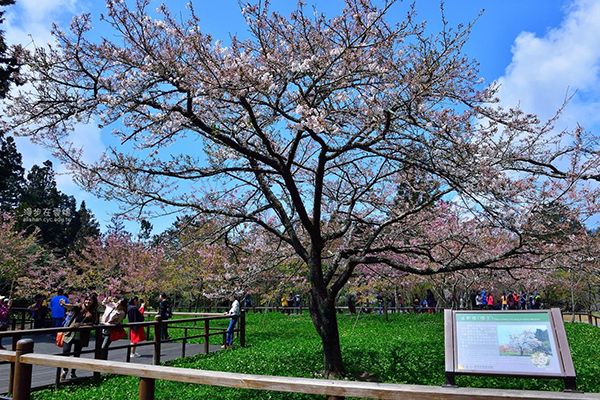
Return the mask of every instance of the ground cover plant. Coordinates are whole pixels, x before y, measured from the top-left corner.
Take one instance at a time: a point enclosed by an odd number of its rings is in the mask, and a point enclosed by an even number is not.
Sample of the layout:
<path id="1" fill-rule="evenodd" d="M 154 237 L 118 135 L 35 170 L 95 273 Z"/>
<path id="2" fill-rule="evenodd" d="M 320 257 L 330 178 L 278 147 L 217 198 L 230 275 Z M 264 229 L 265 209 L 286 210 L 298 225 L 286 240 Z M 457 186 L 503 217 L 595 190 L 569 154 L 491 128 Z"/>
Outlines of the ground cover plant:
<path id="1" fill-rule="evenodd" d="M 356 316 L 340 315 L 340 333 L 348 372 L 344 379 L 441 386 L 444 382 L 444 339 L 442 314 L 392 314 L 387 317 L 376 315 L 361 315 L 355 327 Z M 301 377 L 321 377 L 322 357 L 320 342 L 308 315 L 258 314 L 249 313 L 247 317 L 247 348 L 238 347 L 209 354 L 189 357 L 165 363 L 171 366 L 245 373 Z M 587 392 L 600 392 L 600 383 L 596 378 L 600 373 L 600 350 L 597 345 L 600 338 L 600 329 L 586 324 L 567 324 L 566 329 L 577 373 L 578 388 Z M 89 381 L 82 384 L 65 386 L 57 391 L 45 390 L 34 393 L 32 399 L 130 399 L 138 397 L 138 379 L 107 375 L 97 382 Z M 315 399 L 323 397 L 284 393 L 235 389 L 156 381 L 156 398 L 197 399 Z M 563 390 L 563 381 L 553 380 L 502 378 L 457 377 L 458 386 L 538 390 Z M 170 332 L 175 338 L 178 332 L 174 329 Z"/>

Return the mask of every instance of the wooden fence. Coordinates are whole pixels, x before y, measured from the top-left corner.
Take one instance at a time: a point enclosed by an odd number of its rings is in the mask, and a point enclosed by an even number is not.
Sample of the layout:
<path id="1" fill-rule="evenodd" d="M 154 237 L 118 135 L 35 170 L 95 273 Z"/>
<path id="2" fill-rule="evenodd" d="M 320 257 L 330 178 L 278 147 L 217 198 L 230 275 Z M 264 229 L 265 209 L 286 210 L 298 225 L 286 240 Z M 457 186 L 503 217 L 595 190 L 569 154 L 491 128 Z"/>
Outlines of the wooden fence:
<path id="1" fill-rule="evenodd" d="M 590 311 L 586 312 L 588 313 L 583 313 L 579 312 L 575 313 L 563 312 L 563 320 L 565 321 L 586 322 L 597 327 L 600 327 L 600 316 L 594 314 Z"/>
<path id="2" fill-rule="evenodd" d="M 17 346 L 24 336 L 44 334 L 54 334 L 58 332 L 79 331 L 91 331 L 95 333 L 95 348 L 91 350 L 82 350 L 80 354 L 94 353 L 93 363 L 104 359 L 102 344 L 102 331 L 114 329 L 121 327 L 125 328 L 140 327 L 147 329 L 147 341 L 138 343 L 135 347 L 153 346 L 153 352 L 152 364 L 157 366 L 161 362 L 160 357 L 162 344 L 181 341 L 182 345 L 181 358 L 186 356 L 185 348 L 188 341 L 197 338 L 203 339 L 203 350 L 206 355 L 209 351 L 210 337 L 218 336 L 222 338 L 222 344 L 225 344 L 225 336 L 228 328 L 210 326 L 210 321 L 221 320 L 228 320 L 232 317 L 219 314 L 204 315 L 200 314 L 192 314 L 191 318 L 175 319 L 163 321 L 160 316 L 155 316 L 153 321 L 140 322 L 117 325 L 99 325 L 74 328 L 61 327 L 57 328 L 35 329 L 0 332 L 0 338 L 12 338 L 12 351 L 17 351 Z M 243 311 L 239 316 L 238 322 L 232 332 L 238 336 L 241 348 L 245 346 L 245 315 Z M 172 338 L 166 340 L 161 338 L 161 330 L 165 325 L 171 328 L 184 330 L 184 336 Z M 9 393 L 13 393 L 13 387 L 16 364 L 14 359 L 4 359 L 0 357 L 0 362 L 7 361 L 11 363 L 9 378 Z M 127 349 L 126 361 L 129 362 L 131 345 L 128 340 L 126 345 L 110 346 L 107 351 L 113 351 L 121 349 Z M 72 355 L 61 353 L 60 359 L 64 361 L 69 360 L 65 355 Z M 55 384 L 58 388 L 60 380 L 58 369 Z M 201 322 L 201 326 L 182 325 L 197 322 Z M 95 372 L 94 377 L 99 378 L 99 372 Z M 199 334 L 192 334 L 198 330 Z M 44 356 L 52 357 L 45 354 Z"/>
<path id="3" fill-rule="evenodd" d="M 145 326 L 154 331 L 154 342 L 138 344 L 155 346 L 153 365 L 144 365 L 102 360 L 97 358 L 93 360 L 34 353 L 34 342 L 30 339 L 19 339 L 24 335 L 42 332 L 42 330 L 33 330 L 1 333 L 5 336 L 13 336 L 13 351 L 0 351 L 0 361 L 10 362 L 13 366 L 11 373 L 13 399 L 21 400 L 30 398 L 33 365 L 93 371 L 95 374 L 106 373 L 128 376 L 139 377 L 139 399 L 150 400 L 155 399 L 155 380 L 164 380 L 227 387 L 320 395 L 324 395 L 331 400 L 349 397 L 384 399 L 422 400 L 426 399 L 449 400 L 505 400 L 518 398 L 524 400 L 552 400 L 556 399 L 575 400 L 600 399 L 600 394 L 592 393 L 509 390 L 403 385 L 366 382 L 255 375 L 159 366 L 161 337 L 160 330 L 163 323 L 160 318 L 154 321 L 123 325 L 121 326 Z M 230 318 L 225 316 L 210 315 L 202 317 L 165 321 L 173 328 L 177 327 L 190 330 L 201 329 L 201 334 L 188 336 L 186 330 L 184 337 L 172 339 L 169 341 L 186 340 L 196 337 L 204 337 L 205 351 L 209 341 L 209 336 L 223 335 L 223 328 L 211 334 L 209 324 L 212 319 Z M 244 345 L 245 337 L 245 323 L 242 312 L 239 326 L 240 344 Z M 176 324 L 193 322 L 204 321 L 201 327 L 177 326 Z M 43 330 L 44 332 L 74 330 L 78 328 L 56 328 Z M 81 329 L 93 329 L 98 334 L 107 326 L 95 326 Z M 130 346 L 113 346 L 113 350 Z"/>
<path id="4" fill-rule="evenodd" d="M 569 392 L 551 392 L 444 387 L 386 384 L 380 383 L 254 375 L 151 365 L 137 365 L 121 362 L 60 357 L 34 353 L 34 344 L 32 339 L 22 339 L 17 343 L 16 351 L 0 351 L 0 360 L 7 360 L 15 363 L 13 400 L 29 400 L 33 365 L 70 368 L 129 376 L 139 377 L 139 400 L 153 400 L 155 396 L 155 380 L 162 380 L 227 387 L 322 395 L 326 395 L 329 400 L 351 397 L 378 399 L 394 399 L 417 400 L 431 399 L 442 400 L 470 400 L 474 399 L 495 400 L 519 399 L 524 400 L 579 400 L 600 399 L 600 394 Z"/>

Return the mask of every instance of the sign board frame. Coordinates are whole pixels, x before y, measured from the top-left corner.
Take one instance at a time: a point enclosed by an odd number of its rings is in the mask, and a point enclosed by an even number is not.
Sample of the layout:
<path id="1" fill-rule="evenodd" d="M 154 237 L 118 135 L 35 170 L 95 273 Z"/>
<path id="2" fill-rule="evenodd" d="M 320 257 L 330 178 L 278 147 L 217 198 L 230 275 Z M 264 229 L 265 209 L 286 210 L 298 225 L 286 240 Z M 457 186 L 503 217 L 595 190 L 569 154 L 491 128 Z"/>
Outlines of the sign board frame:
<path id="1" fill-rule="evenodd" d="M 523 378 L 541 378 L 564 379 L 566 391 L 576 391 L 576 375 L 560 309 L 552 309 L 550 310 L 506 310 L 502 311 L 470 310 L 445 310 L 445 360 L 446 386 L 456 387 L 455 375 L 505 376 Z M 515 370 L 497 370 L 494 365 L 480 366 L 459 366 L 459 346 L 467 353 L 477 353 L 477 349 L 470 349 L 476 345 L 480 345 L 483 351 L 490 350 L 489 342 L 490 336 L 484 338 L 482 344 L 475 342 L 470 344 L 464 334 L 470 329 L 475 330 L 484 328 L 495 327 L 494 334 L 499 335 L 498 326 L 502 327 L 510 322 L 503 323 L 498 321 L 515 321 L 513 326 L 534 324 L 521 322 L 531 320 L 539 320 L 544 321 L 544 326 L 548 327 L 548 344 L 552 350 L 549 357 L 542 356 L 542 360 L 551 366 L 550 371 L 541 369 L 540 372 L 532 371 L 532 368 L 519 370 L 519 365 L 515 363 Z M 495 349 L 499 352 L 500 338 L 496 337 Z"/>

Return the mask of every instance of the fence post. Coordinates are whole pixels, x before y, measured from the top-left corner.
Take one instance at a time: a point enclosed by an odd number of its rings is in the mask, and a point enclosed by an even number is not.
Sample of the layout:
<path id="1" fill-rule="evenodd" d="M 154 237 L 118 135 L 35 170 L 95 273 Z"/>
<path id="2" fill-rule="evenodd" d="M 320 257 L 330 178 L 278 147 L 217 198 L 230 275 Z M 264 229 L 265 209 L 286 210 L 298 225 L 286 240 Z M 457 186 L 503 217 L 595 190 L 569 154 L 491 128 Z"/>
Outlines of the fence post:
<path id="1" fill-rule="evenodd" d="M 139 393 L 139 400 L 155 400 L 155 380 L 150 378 L 144 378 L 140 378 Z"/>
<path id="2" fill-rule="evenodd" d="M 245 312 L 241 312 L 239 328 L 240 330 L 240 345 L 241 347 L 245 347 L 245 333 L 246 327 L 245 316 Z"/>
<path id="3" fill-rule="evenodd" d="M 209 321 L 210 320 L 206 319 L 204 321 L 204 354 L 208 354 L 209 352 Z"/>
<path id="4" fill-rule="evenodd" d="M 94 359 L 98 360 L 102 358 L 102 343 L 103 339 L 102 334 L 102 328 L 96 328 L 95 331 L 95 338 Z M 94 372 L 93 375 L 94 379 L 96 380 L 100 378 L 100 372 Z"/>
<path id="5" fill-rule="evenodd" d="M 146 330 L 146 338 L 149 339 L 150 337 L 151 329 L 151 325 L 148 325 L 143 328 L 144 329 Z M 144 322 L 146 321 L 146 317 L 144 314 Z M 150 320 L 150 318 L 147 319 Z"/>
<path id="6" fill-rule="evenodd" d="M 11 362 L 10 366 L 9 377 L 9 383 L 8 394 L 13 393 L 13 383 L 15 371 L 15 364 Z M 20 335 L 14 335 L 12 338 L 12 344 L 11 348 L 13 352 L 17 350 L 17 345 L 18 341 L 20 341 L 22 336 Z"/>
<path id="7" fill-rule="evenodd" d="M 591 310 L 588 310 L 588 323 L 593 325 L 592 317 L 592 313 Z"/>
<path id="8" fill-rule="evenodd" d="M 160 365 L 161 348 L 162 332 L 162 316 L 156 314 L 155 319 L 156 323 L 154 329 L 154 343 L 155 343 L 154 347 L 153 360 L 152 365 Z"/>
<path id="9" fill-rule="evenodd" d="M 188 332 L 188 328 L 186 326 L 184 329 L 184 337 L 182 341 L 182 346 L 181 357 L 184 358 L 186 353 L 186 348 Z"/>
<path id="10" fill-rule="evenodd" d="M 21 355 L 31 353 L 33 352 L 34 342 L 32 339 L 21 339 L 16 345 L 16 354 L 15 369 L 13 390 L 14 388 L 13 397 L 14 400 L 29 400 L 30 396 L 32 376 L 32 365 L 30 364 L 21 363 L 20 359 Z"/>

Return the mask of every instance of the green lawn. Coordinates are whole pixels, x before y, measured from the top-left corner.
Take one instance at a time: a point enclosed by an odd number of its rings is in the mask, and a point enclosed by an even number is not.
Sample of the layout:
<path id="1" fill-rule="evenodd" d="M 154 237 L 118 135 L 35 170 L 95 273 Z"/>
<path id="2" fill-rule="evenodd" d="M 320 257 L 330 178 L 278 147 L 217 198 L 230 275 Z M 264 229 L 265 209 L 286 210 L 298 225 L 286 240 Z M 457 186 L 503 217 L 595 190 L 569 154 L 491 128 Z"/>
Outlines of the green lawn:
<path id="1" fill-rule="evenodd" d="M 353 330 L 356 316 L 339 315 L 342 350 L 349 379 L 368 379 L 382 382 L 433 385 L 438 386 L 444 384 L 444 339 L 442 314 L 393 314 L 387 322 L 382 315 L 362 315 Z M 171 366 L 245 373 L 302 377 L 319 377 L 322 366 L 320 343 L 307 313 L 301 316 L 270 313 L 266 315 L 249 313 L 247 317 L 247 348 L 236 347 L 207 355 L 189 357 L 166 363 Z M 565 324 L 577 373 L 578 389 L 588 392 L 600 392 L 600 329 L 584 324 Z M 156 399 L 315 399 L 324 397 L 282 393 L 213 387 L 161 381 L 156 381 Z M 67 386 L 56 392 L 46 390 L 34 393 L 32 399 L 137 399 L 139 380 L 135 378 L 105 376 L 100 381 Z M 463 386 L 541 390 L 564 390 L 564 382 L 555 380 L 503 378 L 457 377 L 457 385 Z M 176 332 L 170 331 L 171 337 L 177 337 Z"/>

